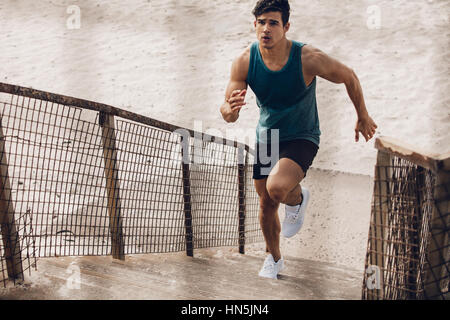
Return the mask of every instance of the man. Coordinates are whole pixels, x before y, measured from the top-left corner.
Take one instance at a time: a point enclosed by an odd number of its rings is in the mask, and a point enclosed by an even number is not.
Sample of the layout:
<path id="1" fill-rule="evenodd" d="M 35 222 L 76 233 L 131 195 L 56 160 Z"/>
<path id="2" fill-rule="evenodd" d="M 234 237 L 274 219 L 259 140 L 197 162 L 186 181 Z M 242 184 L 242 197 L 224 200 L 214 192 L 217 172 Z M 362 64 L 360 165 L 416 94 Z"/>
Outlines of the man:
<path id="1" fill-rule="evenodd" d="M 281 231 L 285 237 L 293 237 L 302 226 L 309 197 L 308 189 L 300 186 L 319 149 L 321 131 L 320 133 L 315 91 L 317 75 L 336 84 L 345 84 L 349 96 L 355 106 L 358 119 L 355 129 L 355 141 L 359 142 L 359 133 L 363 135 L 367 142 L 374 136 L 377 126 L 367 112 L 360 83 L 353 70 L 310 45 L 288 40 L 286 34 L 290 27 L 289 19 L 290 7 L 287 0 L 259 0 L 254 10 L 256 34 L 259 41 L 254 43 L 235 59 L 232 65 L 230 80 L 225 95 L 225 101 L 220 110 L 225 121 L 234 123 L 239 117 L 239 113 L 244 105 L 248 85 L 256 95 L 260 118 L 257 128 L 256 156 L 253 171 L 254 184 L 260 200 L 260 223 L 269 253 L 259 274 L 259 276 L 276 279 L 284 265 L 279 246 Z M 277 212 L 280 204 L 285 204 L 286 217 L 281 227 Z M 265 156 L 268 150 L 271 162 Z"/>

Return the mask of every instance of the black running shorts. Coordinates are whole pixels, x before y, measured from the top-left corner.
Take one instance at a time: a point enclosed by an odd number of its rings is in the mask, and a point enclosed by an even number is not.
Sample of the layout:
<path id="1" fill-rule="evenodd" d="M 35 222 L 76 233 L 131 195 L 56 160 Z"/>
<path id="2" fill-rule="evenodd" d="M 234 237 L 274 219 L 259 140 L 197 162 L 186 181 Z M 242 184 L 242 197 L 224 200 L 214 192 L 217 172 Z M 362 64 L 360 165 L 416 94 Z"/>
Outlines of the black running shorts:
<path id="1" fill-rule="evenodd" d="M 271 159 L 271 145 L 257 143 L 255 148 L 256 154 L 254 158 L 255 160 L 253 167 L 253 179 L 258 180 L 267 178 L 273 168 L 280 159 L 287 158 L 292 160 L 301 166 L 306 176 L 307 172 L 317 154 L 319 147 L 314 143 L 308 140 L 300 139 L 301 140 L 296 140 L 280 142 L 279 147 L 279 158 L 275 155 L 273 159 Z M 260 150 L 262 151 L 260 155 Z"/>

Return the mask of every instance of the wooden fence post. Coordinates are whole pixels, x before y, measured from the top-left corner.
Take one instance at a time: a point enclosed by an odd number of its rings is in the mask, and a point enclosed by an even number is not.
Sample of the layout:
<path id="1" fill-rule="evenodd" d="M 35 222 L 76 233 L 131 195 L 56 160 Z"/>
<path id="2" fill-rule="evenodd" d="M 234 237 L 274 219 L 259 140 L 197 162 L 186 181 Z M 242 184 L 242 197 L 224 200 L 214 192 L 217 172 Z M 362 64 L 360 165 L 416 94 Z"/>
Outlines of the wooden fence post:
<path id="1" fill-rule="evenodd" d="M 0 226 L 1 230 L 8 276 L 12 280 L 23 279 L 23 273 L 20 244 L 18 231 L 15 222 L 15 212 L 11 194 L 11 187 L 8 172 L 8 163 L 5 145 L 5 140 L 2 127 L 2 119 L 0 116 Z"/>
<path id="2" fill-rule="evenodd" d="M 125 260 L 124 252 L 123 223 L 121 215 L 120 194 L 120 186 L 118 176 L 116 142 L 114 117 L 101 111 L 99 114 L 99 123 L 101 127 L 102 133 L 103 152 L 104 158 L 107 195 L 108 201 L 108 209 L 110 224 L 110 229 L 112 241 L 112 254 L 114 259 Z"/>
<path id="3" fill-rule="evenodd" d="M 420 229 L 424 222 L 423 204 L 425 200 L 422 192 L 424 191 L 426 170 L 423 167 L 419 166 L 411 173 L 411 177 L 407 180 L 414 181 L 415 179 L 415 184 L 413 184 L 413 195 L 415 195 L 416 201 L 415 207 L 416 214 L 406 218 L 410 225 L 410 230 L 407 231 L 409 240 L 411 258 L 409 262 L 407 280 L 405 285 L 408 290 L 406 293 L 409 300 L 416 300 L 418 297 L 418 285 L 417 280 L 420 275 L 420 248 L 421 240 Z"/>
<path id="4" fill-rule="evenodd" d="M 239 251 L 241 254 L 245 254 L 245 209 L 246 211 L 245 204 L 245 198 L 246 194 L 245 190 L 246 184 L 246 168 L 248 160 L 248 155 L 247 153 L 244 159 L 243 148 L 238 147 L 238 181 L 239 189 L 238 193 L 239 201 Z"/>
<path id="5" fill-rule="evenodd" d="M 181 135 L 181 142 L 182 164 L 183 193 L 186 235 L 185 237 L 186 245 L 186 250 L 187 256 L 193 257 L 193 239 L 192 216 L 191 189 L 190 182 L 190 156 L 189 147 L 190 149 L 189 137 L 190 137 L 188 132 Z"/>
<path id="6" fill-rule="evenodd" d="M 375 174 L 374 194 L 378 193 L 378 197 L 374 199 L 374 207 L 379 207 L 379 212 L 375 209 L 372 215 L 371 236 L 371 246 L 372 250 L 370 254 L 370 259 L 372 266 L 376 266 L 379 271 L 379 282 L 376 287 L 371 290 L 368 290 L 368 296 L 372 299 L 384 299 L 384 270 L 385 266 L 384 259 L 384 246 L 383 239 L 385 239 L 385 231 L 387 219 L 389 199 L 389 168 L 391 159 L 389 154 L 378 150 L 377 162 Z"/>
<path id="7" fill-rule="evenodd" d="M 429 240 L 429 245 L 427 255 L 429 264 L 424 282 L 424 296 L 428 299 L 450 299 L 449 284 L 449 276 L 448 265 L 450 252 L 449 247 L 450 205 L 450 171 L 440 168 L 437 172 L 433 195 L 434 199 L 433 210 L 430 227 L 431 234 Z M 443 160 L 444 167 L 450 167 L 450 158 Z"/>

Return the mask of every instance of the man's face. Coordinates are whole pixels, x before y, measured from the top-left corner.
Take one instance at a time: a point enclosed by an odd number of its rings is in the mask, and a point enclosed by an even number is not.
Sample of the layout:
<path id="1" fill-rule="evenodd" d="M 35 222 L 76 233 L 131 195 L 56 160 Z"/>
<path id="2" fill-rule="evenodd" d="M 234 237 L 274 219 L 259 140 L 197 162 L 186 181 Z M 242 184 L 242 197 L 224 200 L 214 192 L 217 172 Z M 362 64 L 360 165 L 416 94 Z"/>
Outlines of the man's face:
<path id="1" fill-rule="evenodd" d="M 272 48 L 284 38 L 286 33 L 289 29 L 290 24 L 288 22 L 284 27 L 283 25 L 281 12 L 267 12 L 257 17 L 256 21 L 254 22 L 256 30 L 257 37 L 260 42 L 261 47 L 269 49 Z"/>

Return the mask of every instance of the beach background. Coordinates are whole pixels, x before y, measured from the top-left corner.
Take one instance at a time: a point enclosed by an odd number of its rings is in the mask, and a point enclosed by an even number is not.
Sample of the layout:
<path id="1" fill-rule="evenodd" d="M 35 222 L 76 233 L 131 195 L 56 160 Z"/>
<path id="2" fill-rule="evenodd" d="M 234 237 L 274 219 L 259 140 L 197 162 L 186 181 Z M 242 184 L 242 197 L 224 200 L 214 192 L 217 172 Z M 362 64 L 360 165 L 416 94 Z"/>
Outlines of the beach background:
<path id="1" fill-rule="evenodd" d="M 233 59 L 255 40 L 252 11 L 255 1 L 242 0 L 132 0 L 128 1 L 64 0 L 2 0 L 0 4 L 1 49 L 0 54 L 0 81 L 108 104 L 169 123 L 240 141 L 253 146 L 259 113 L 252 91 L 237 123 L 224 123 L 219 111 L 224 95 Z M 450 152 L 450 81 L 450 32 L 449 24 L 450 2 L 446 0 L 340 0 L 291 1 L 291 27 L 287 38 L 311 44 L 354 69 L 361 82 L 368 111 L 378 125 L 377 136 L 391 136 L 433 153 Z M 284 250 L 292 255 L 340 264 L 360 269 L 364 261 L 370 212 L 372 180 L 377 154 L 372 142 L 354 142 L 355 112 L 344 85 L 337 85 L 318 78 L 317 97 L 322 136 L 320 150 L 306 182 L 314 193 L 303 233 L 292 240 L 283 242 Z"/>

